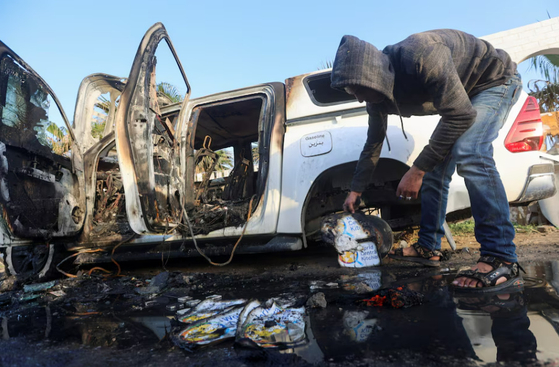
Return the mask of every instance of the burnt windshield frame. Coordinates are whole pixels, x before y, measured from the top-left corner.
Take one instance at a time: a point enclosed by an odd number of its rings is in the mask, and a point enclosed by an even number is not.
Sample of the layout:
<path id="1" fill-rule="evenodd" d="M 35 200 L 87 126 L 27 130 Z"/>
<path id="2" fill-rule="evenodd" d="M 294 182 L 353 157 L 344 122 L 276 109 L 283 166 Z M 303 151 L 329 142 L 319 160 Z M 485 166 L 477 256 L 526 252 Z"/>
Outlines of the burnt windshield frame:
<path id="1" fill-rule="evenodd" d="M 313 103 L 319 106 L 330 106 L 347 103 L 356 102 L 357 100 L 354 96 L 339 90 L 331 88 L 330 73 L 326 73 L 322 74 L 314 75 L 304 78 L 303 83 Z"/>
<path id="2" fill-rule="evenodd" d="M 72 169 L 71 155 L 76 153 L 72 150 L 75 140 L 73 131 L 63 110 L 55 94 L 45 81 L 27 64 L 10 49 L 5 44 L 0 41 L 0 62 L 10 63 L 14 67 L 21 73 L 23 79 L 33 83 L 46 97 L 46 100 L 50 99 L 47 106 L 48 110 L 45 116 L 49 116 L 49 112 L 54 112 L 59 119 L 58 123 L 54 121 L 48 120 L 61 129 L 68 138 L 66 143 L 69 149 L 65 152 L 60 153 L 53 150 L 53 147 L 40 138 L 40 131 L 35 129 L 36 126 L 45 127 L 43 130 L 47 130 L 46 125 L 37 124 L 33 124 L 34 128 L 32 130 L 28 128 L 25 131 L 35 135 L 35 138 L 31 140 L 32 144 L 25 143 L 19 140 L 24 132 L 18 133 L 18 138 L 10 138 L 3 132 L 2 141 L 7 144 L 17 147 L 51 160 L 67 168 Z M 0 114 L 3 114 L 8 95 L 9 76 L 0 82 L 0 97 L 2 104 L 0 107 Z M 17 130 L 17 126 L 1 123 L 2 127 L 7 129 L 14 128 Z M 35 105 L 39 111 L 41 107 L 32 102 L 33 97 L 29 95 L 29 103 Z"/>
<path id="3" fill-rule="evenodd" d="M 70 123 L 64 110 L 63 109 L 61 104 L 56 95 L 45 80 L 32 68 L 11 49 L 4 43 L 0 40 L 0 59 L 7 55 L 8 56 L 23 68 L 25 69 L 37 79 L 40 81 L 42 85 L 48 93 L 52 98 L 56 105 L 58 110 L 59 111 L 73 143 L 76 140 L 72 125 Z"/>

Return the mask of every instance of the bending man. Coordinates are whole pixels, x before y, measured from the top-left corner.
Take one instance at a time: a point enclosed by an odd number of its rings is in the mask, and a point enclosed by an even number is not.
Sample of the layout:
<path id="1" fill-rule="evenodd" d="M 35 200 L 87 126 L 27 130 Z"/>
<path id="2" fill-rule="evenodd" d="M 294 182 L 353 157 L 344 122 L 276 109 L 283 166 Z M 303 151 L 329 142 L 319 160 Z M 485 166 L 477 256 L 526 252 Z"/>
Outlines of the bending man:
<path id="1" fill-rule="evenodd" d="M 440 250 L 450 179 L 455 170 L 464 178 L 469 193 L 477 240 L 481 245 L 481 257 L 472 269 L 459 274 L 454 284 L 459 287 L 493 287 L 497 290 L 519 282 L 521 278 L 513 241 L 514 229 L 509 219 L 508 201 L 493 159 L 492 143 L 496 138 L 521 90 L 521 80 L 508 54 L 469 34 L 454 30 L 435 30 L 413 35 L 380 51 L 372 45 L 353 36 L 343 36 L 337 52 L 331 76 L 332 86 L 353 95 L 361 102 L 366 101 L 369 118 L 368 136 L 355 171 L 350 192 L 344 204 L 345 211 L 354 212 L 357 199 L 361 196 L 377 164 L 386 133 L 388 113 L 402 116 L 440 114 L 441 118 L 429 141 L 400 182 L 396 194 L 402 198 L 417 198 L 420 190 L 422 213 L 418 242 L 410 247 L 393 251 L 390 257 L 437 267 L 440 261 Z"/>

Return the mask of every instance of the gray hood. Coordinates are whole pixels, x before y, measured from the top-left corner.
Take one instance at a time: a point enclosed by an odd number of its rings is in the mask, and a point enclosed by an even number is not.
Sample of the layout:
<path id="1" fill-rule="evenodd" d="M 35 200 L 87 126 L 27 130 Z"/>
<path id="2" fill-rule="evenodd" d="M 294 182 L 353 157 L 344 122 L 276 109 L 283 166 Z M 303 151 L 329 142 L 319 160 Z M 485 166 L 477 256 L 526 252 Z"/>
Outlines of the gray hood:
<path id="1" fill-rule="evenodd" d="M 371 44 L 353 36 L 346 35 L 342 39 L 336 54 L 331 75 L 331 87 L 337 89 L 342 89 L 349 85 L 358 85 L 373 89 L 383 94 L 394 104 L 393 88 L 394 90 L 394 70 L 391 64 L 388 56 Z"/>

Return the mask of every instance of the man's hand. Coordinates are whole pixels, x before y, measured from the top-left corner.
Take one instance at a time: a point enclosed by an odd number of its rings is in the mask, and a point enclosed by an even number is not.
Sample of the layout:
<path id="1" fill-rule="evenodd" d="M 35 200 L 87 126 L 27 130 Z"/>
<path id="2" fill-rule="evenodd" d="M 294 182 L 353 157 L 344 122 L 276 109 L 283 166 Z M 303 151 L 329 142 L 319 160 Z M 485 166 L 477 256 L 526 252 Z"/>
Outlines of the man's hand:
<path id="1" fill-rule="evenodd" d="M 343 205 L 344 212 L 345 211 L 351 213 L 355 213 L 355 204 L 357 200 L 361 197 L 362 193 L 351 191 L 347 197 Z"/>
<path id="2" fill-rule="evenodd" d="M 422 184 L 423 177 L 426 173 L 415 166 L 412 166 L 408 171 L 403 177 L 400 182 L 398 186 L 396 194 L 401 198 L 412 199 L 416 199 Z"/>

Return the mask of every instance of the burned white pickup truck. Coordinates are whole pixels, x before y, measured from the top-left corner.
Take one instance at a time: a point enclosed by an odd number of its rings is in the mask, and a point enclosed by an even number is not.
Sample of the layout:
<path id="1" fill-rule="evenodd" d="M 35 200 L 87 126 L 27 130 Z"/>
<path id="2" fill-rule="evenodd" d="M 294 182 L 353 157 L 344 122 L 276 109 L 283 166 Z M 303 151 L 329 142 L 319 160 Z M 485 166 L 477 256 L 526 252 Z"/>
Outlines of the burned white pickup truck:
<path id="1" fill-rule="evenodd" d="M 230 254 L 242 236 L 237 253 L 274 252 L 303 249 L 318 232 L 321 218 L 341 210 L 367 130 L 367 112 L 353 97 L 330 88 L 330 74 L 328 69 L 288 79 L 189 100 L 190 86 L 163 24 L 154 24 L 143 37 L 127 80 L 99 73 L 85 78 L 79 87 L 73 125 L 69 121 L 49 86 L 9 48 L 0 42 L 0 201 L 1 210 L 0 243 L 4 265 L 10 274 L 32 273 L 43 278 L 55 269 L 58 253 L 78 252 L 77 262 L 156 258 L 175 256 Z M 554 195 L 553 164 L 539 159 L 543 135 L 536 99 L 523 94 L 494 144 L 495 156 L 510 202 L 520 204 Z M 363 210 L 376 210 L 395 230 L 419 224 L 420 201 L 398 201 L 395 194 L 398 182 L 427 142 L 438 121 L 437 116 L 405 118 L 407 139 L 402 133 L 398 118 L 389 118 L 387 133 L 392 150 L 385 143 L 374 179 L 363 196 Z M 455 175 L 450 188 L 448 213 L 459 213 L 470 206 L 463 180 Z M 158 92 L 160 82 L 167 82 L 174 70 L 173 84 L 186 92 L 175 100 Z M 225 177 L 217 177 L 216 167 L 224 151 L 233 157 L 232 171 Z"/>

